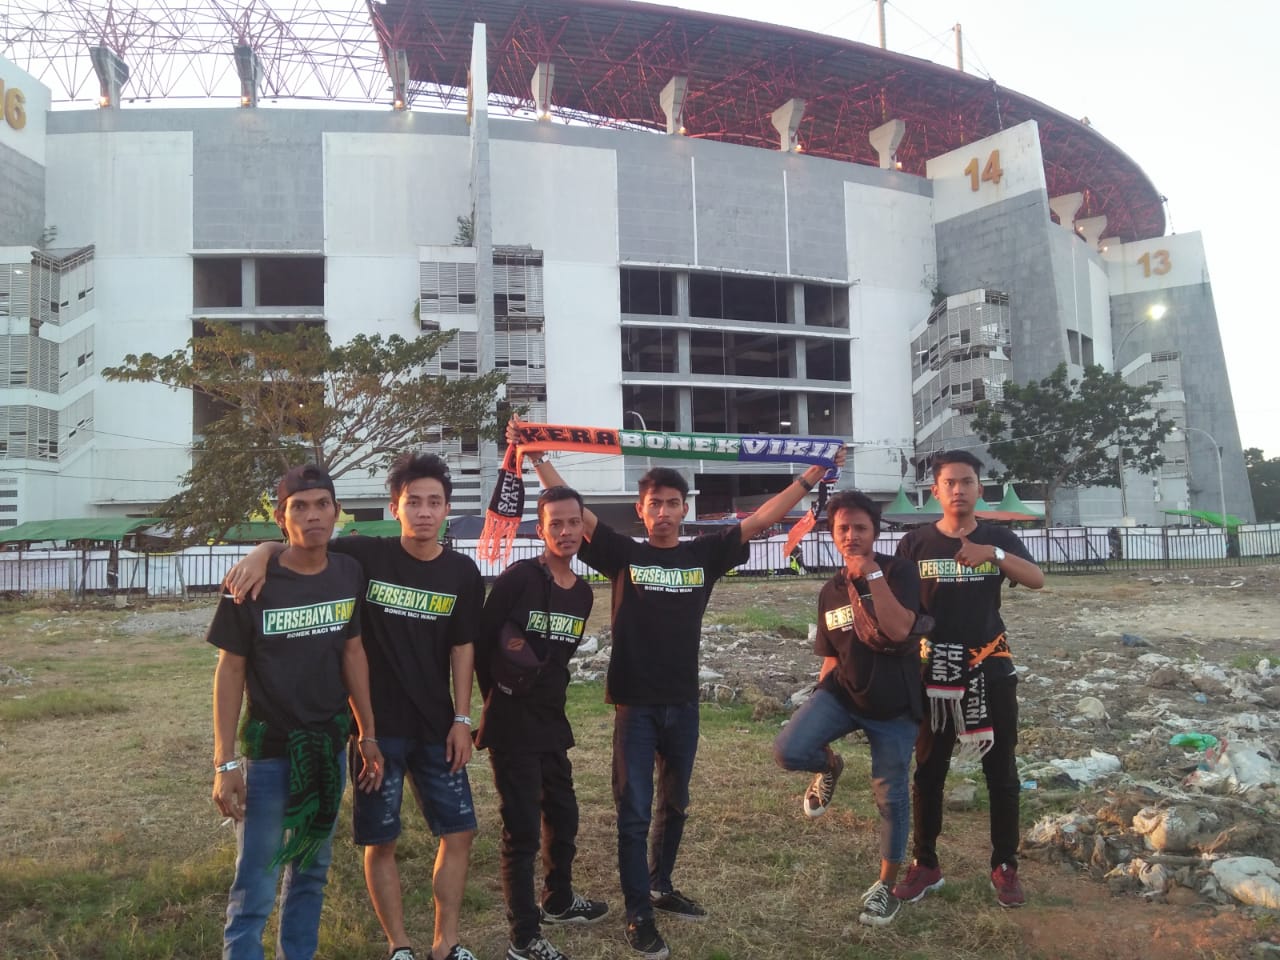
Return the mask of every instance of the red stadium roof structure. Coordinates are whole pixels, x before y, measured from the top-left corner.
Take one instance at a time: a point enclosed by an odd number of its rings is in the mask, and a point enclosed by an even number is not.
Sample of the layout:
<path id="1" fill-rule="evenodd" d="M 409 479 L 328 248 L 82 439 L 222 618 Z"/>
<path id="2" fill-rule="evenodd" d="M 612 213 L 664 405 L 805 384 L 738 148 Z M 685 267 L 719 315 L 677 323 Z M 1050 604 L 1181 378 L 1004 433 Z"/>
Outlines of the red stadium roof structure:
<path id="1" fill-rule="evenodd" d="M 464 107 L 473 23 L 487 24 L 490 102 L 518 115 L 532 111 L 531 77 L 540 61 L 557 65 L 551 112 L 565 121 L 666 131 L 659 95 L 674 75 L 689 80 L 682 118 L 687 136 L 777 149 L 771 113 L 793 97 L 806 101 L 798 138 L 806 154 L 878 166 L 868 133 L 890 119 L 904 120 L 907 133 L 896 154 L 904 172 L 923 176 L 926 160 L 1031 118 L 1038 123 L 1049 195 L 1084 193 L 1080 218 L 1107 216 L 1106 234 L 1126 241 L 1163 235 L 1165 219 L 1161 196 L 1137 164 L 1089 126 L 1031 98 L 954 69 L 857 42 L 727 17 L 621 0 L 367 0 L 367 10 L 323 0 L 188 0 L 181 6 L 174 0 L 63 0 L 55 14 L 39 7 L 41 0 L 9 0 L 0 17 L 0 54 L 77 99 L 80 84 L 93 77 L 85 47 L 103 45 L 120 54 L 133 71 L 126 97 L 168 97 L 182 79 L 211 96 L 231 68 L 231 44 L 251 45 L 262 63 L 264 96 L 390 101 L 386 68 L 393 51 L 405 51 L 409 68 L 408 100 Z"/>

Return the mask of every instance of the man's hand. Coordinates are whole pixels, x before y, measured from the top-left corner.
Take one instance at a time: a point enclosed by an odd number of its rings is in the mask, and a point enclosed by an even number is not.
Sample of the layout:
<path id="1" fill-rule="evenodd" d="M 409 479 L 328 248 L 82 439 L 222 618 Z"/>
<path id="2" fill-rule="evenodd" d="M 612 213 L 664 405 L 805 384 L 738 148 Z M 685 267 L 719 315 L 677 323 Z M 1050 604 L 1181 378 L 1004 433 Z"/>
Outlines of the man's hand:
<path id="1" fill-rule="evenodd" d="M 369 739 L 358 741 L 357 747 L 362 759 L 362 767 L 357 780 L 357 787 L 365 793 L 375 793 L 380 789 L 385 769 L 384 758 L 376 741 Z"/>
<path id="2" fill-rule="evenodd" d="M 975 544 L 969 541 L 964 535 L 960 539 L 962 546 L 955 556 L 956 562 L 963 566 L 975 568 L 984 564 L 995 562 L 995 547 L 987 544 Z"/>
<path id="3" fill-rule="evenodd" d="M 470 726 L 459 721 L 453 724 L 447 736 L 446 743 L 446 759 L 450 764 L 450 772 L 455 773 L 463 768 L 471 757 L 473 746 Z"/>
<path id="4" fill-rule="evenodd" d="M 265 582 L 270 552 L 256 548 L 231 567 L 223 581 L 224 590 L 233 597 L 236 603 L 242 603 L 247 599 L 256 600 Z"/>
<path id="5" fill-rule="evenodd" d="M 506 429 L 506 439 L 509 446 L 517 446 L 519 442 L 518 426 L 520 422 L 519 415 L 513 415 L 508 422 Z"/>
<path id="6" fill-rule="evenodd" d="M 871 573 L 881 569 L 872 555 L 856 555 L 844 558 L 848 577 L 853 578 L 864 577 Z"/>
<path id="7" fill-rule="evenodd" d="M 244 767 L 221 773 L 215 773 L 212 795 L 215 805 L 222 815 L 239 822 L 243 820 L 247 793 Z"/>

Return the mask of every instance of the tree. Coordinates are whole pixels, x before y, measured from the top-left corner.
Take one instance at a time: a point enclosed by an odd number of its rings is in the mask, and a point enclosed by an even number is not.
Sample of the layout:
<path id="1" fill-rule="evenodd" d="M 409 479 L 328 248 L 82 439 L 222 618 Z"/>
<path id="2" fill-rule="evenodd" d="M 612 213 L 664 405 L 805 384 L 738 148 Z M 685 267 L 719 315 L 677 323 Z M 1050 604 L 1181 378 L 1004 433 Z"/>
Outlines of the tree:
<path id="1" fill-rule="evenodd" d="M 1025 384 L 1005 383 L 1002 400 L 979 402 L 972 423 L 973 432 L 989 446 L 990 453 L 1007 467 L 999 479 L 1041 483 L 1045 488 L 1046 526 L 1052 526 L 1053 501 L 1060 487 L 1117 486 L 1121 483 L 1118 460 L 1147 474 L 1162 465 L 1161 445 L 1174 425 L 1149 405 L 1160 386 L 1154 383 L 1136 387 L 1126 383 L 1120 373 L 1108 373 L 1099 365 L 1086 366 L 1082 379 L 1069 379 L 1065 362 L 1046 378 Z"/>
<path id="2" fill-rule="evenodd" d="M 1244 456 L 1255 512 L 1259 522 L 1274 522 L 1280 520 L 1280 458 L 1266 459 L 1262 450 L 1255 447 L 1244 449 Z"/>
<path id="3" fill-rule="evenodd" d="M 157 383 L 206 395 L 222 413 L 192 443 L 192 468 L 182 477 L 183 490 L 160 507 L 185 543 L 220 536 L 259 507 L 279 476 L 292 465 L 314 461 L 336 478 L 363 468 L 371 475 L 403 449 L 453 436 L 469 436 L 494 430 L 497 390 L 506 377 L 498 373 L 452 380 L 423 373 L 426 365 L 457 331 L 428 332 L 412 339 L 362 335 L 336 347 L 322 328 L 298 326 L 286 332 L 245 333 L 237 324 L 209 323 L 206 336 L 194 336 L 184 348 L 162 357 L 151 354 L 125 356 L 122 365 L 102 370 L 107 380 Z"/>

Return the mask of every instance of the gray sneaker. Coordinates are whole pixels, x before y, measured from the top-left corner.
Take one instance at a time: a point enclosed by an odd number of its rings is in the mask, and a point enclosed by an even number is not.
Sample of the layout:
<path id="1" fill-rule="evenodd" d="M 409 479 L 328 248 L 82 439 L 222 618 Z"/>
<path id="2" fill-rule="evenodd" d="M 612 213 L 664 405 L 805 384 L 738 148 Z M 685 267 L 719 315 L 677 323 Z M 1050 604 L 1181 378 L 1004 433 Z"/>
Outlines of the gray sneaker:
<path id="1" fill-rule="evenodd" d="M 517 947 L 513 944 L 509 945 L 506 955 L 506 960 L 570 960 L 567 956 L 554 947 L 551 943 L 541 936 L 535 936 L 523 947 Z"/>
<path id="2" fill-rule="evenodd" d="M 885 926 L 891 923 L 900 909 L 901 902 L 883 882 L 878 881 L 863 895 L 863 907 L 859 917 L 859 923 L 874 926 Z"/>

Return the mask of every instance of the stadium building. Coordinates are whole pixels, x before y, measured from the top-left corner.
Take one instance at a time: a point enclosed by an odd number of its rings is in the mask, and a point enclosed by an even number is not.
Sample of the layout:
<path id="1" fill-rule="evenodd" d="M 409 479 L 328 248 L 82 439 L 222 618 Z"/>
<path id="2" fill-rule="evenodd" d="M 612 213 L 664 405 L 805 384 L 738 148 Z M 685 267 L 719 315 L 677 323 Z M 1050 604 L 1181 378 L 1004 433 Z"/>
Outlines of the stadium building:
<path id="1" fill-rule="evenodd" d="M 975 403 L 1068 362 L 1075 376 L 1092 361 L 1162 387 L 1156 403 L 1179 424 L 1158 477 L 1126 471 L 1124 488 L 1064 492 L 1055 513 L 1065 523 L 1162 522 L 1162 509 L 1190 506 L 1254 517 L 1201 240 L 1195 233 L 1166 236 L 1162 197 L 1135 162 L 1086 124 L 984 78 L 848 40 L 624 0 L 392 0 L 345 12 L 282 13 L 248 2 L 129 12 L 104 0 L 70 0 L 54 15 L 14 0 L 0 39 L 0 526 L 55 517 L 149 514 L 178 488 L 194 438 L 217 412 L 198 396 L 102 380 L 99 371 L 130 354 L 178 350 L 211 319 L 270 329 L 322 323 L 333 337 L 457 329 L 437 368 L 453 377 L 496 368 L 508 373 L 508 396 L 548 422 L 661 430 L 844 436 L 855 448 L 845 481 L 883 498 L 927 489 L 926 459 L 933 449 L 975 443 L 966 425 Z M 687 462 L 700 513 L 728 511 L 778 487 L 779 467 Z M 561 471 L 596 504 L 631 501 L 644 459 L 563 455 Z M 454 465 L 456 511 L 480 511 L 500 453 L 494 446 L 445 437 L 435 445 Z M 378 516 L 386 500 L 381 477 L 344 480 L 343 505 Z"/>

